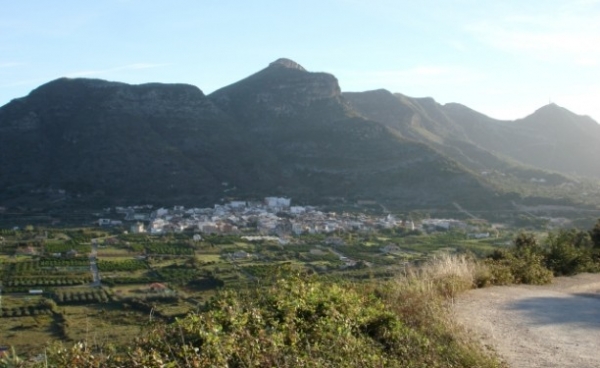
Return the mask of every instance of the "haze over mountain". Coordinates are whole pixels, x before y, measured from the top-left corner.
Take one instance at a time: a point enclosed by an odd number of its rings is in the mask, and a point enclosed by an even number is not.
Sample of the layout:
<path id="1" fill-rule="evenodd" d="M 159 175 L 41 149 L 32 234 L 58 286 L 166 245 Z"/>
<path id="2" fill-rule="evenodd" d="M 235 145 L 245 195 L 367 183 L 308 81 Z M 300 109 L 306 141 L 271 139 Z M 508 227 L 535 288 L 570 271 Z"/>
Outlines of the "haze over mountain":
<path id="1" fill-rule="evenodd" d="M 383 90 L 358 93 L 343 93 L 354 109 L 367 118 L 384 123 L 387 126 L 400 132 L 403 136 L 430 144 L 465 165 L 478 171 L 493 170 L 520 170 L 514 164 L 521 163 L 531 167 L 554 171 L 569 175 L 586 176 L 600 178 L 600 166 L 595 158 L 600 156 L 600 125 L 587 116 L 580 116 L 554 104 L 546 105 L 525 118 L 514 121 L 503 121 L 493 119 L 462 105 L 455 103 L 440 105 L 430 98 L 413 98 Z"/>
<path id="2" fill-rule="evenodd" d="M 0 110 L 0 205 L 66 203 L 75 205 L 126 204 L 147 202 L 167 204 L 182 203 L 209 205 L 224 197 L 257 198 L 269 195 L 287 195 L 302 203 L 320 204 L 335 201 L 375 200 L 393 208 L 448 207 L 455 201 L 477 209 L 499 202 L 498 189 L 483 173 L 493 169 L 527 183 L 532 177 L 549 179 L 548 185 L 562 185 L 572 179 L 540 170 L 534 167 L 581 175 L 600 176 L 592 157 L 600 145 L 600 127 L 588 118 L 580 117 L 556 106 L 545 107 L 521 121 L 507 122 L 494 120 L 458 104 L 438 105 L 433 99 L 416 99 L 382 90 L 360 93 L 342 93 L 335 76 L 325 73 L 311 73 L 289 59 L 279 59 L 255 74 L 206 96 L 196 86 L 152 83 L 135 85 L 88 79 L 59 79 L 41 86 L 25 97 L 13 100 Z M 572 152 L 555 160 L 548 156 L 557 149 L 560 144 Z"/>

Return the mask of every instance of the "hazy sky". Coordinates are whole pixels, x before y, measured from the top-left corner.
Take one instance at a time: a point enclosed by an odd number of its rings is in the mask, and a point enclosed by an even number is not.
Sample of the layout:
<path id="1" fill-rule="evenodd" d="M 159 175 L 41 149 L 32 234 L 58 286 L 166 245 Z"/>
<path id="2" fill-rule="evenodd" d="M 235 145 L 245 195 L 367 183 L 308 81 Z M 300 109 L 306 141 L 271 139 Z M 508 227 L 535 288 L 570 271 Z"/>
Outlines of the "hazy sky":
<path id="1" fill-rule="evenodd" d="M 337 77 L 343 91 L 361 91 L 382 88 L 416 97 L 431 96 L 441 103 L 459 102 L 495 118 L 513 119 L 523 117 L 551 101 L 580 114 L 587 114 L 600 122 L 600 0 L 515 0 L 493 1 L 469 0 L 411 1 L 395 0 L 255 0 L 251 1 L 205 0 L 158 1 L 150 0 L 53 1 L 39 0 L 4 0 L 0 14 L 0 105 L 27 94 L 37 86 L 62 76 L 98 78 L 130 83 L 173 82 L 194 84 L 207 93 L 239 80 L 263 68 L 280 56 L 293 59 L 311 71 L 326 71 Z"/>

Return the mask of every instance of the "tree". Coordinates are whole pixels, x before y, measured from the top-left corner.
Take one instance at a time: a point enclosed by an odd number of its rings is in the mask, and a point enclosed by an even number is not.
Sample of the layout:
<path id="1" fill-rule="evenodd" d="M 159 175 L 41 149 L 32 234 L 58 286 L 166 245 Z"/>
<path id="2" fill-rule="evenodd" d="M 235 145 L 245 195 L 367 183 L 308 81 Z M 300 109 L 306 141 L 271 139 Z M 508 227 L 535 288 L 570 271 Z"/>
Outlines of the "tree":
<path id="1" fill-rule="evenodd" d="M 600 248 L 600 219 L 598 219 L 598 220 L 594 227 L 590 232 L 590 236 L 592 240 L 593 244 L 595 248 Z"/>
<path id="2" fill-rule="evenodd" d="M 530 233 L 520 232 L 514 241 L 516 248 L 520 250 L 523 249 L 533 249 L 538 247 L 538 244 L 537 239 L 534 234 Z"/>
<path id="3" fill-rule="evenodd" d="M 555 276 L 568 275 L 573 275 L 582 272 L 593 271 L 593 262 L 589 250 L 585 248 L 584 244 L 577 244 L 582 238 L 576 230 L 560 230 L 555 233 L 549 233 L 546 241 L 547 249 L 545 262 L 547 267 L 552 270 Z"/>

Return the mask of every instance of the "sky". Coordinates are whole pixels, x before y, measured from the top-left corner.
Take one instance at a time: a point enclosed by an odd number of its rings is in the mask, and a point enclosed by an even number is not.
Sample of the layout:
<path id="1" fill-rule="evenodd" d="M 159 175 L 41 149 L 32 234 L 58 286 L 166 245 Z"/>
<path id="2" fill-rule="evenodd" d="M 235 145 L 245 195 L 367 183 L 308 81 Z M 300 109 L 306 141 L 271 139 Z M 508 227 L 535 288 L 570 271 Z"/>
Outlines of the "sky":
<path id="1" fill-rule="evenodd" d="M 15 98 L 27 95 L 32 89 L 60 77 L 97 78 L 135 84 L 152 82 L 193 84 L 206 94 L 251 75 L 281 57 L 291 58 L 310 71 L 327 72 L 336 76 L 343 91 L 364 91 L 382 88 L 413 97 L 432 97 L 440 103 L 458 102 L 497 119 L 515 119 L 524 117 L 550 102 L 600 121 L 600 0 L 515 0 L 493 1 L 469 0 L 408 1 L 402 0 L 173 0 L 110 0 L 94 1 L 0 0 L 0 106 Z"/>

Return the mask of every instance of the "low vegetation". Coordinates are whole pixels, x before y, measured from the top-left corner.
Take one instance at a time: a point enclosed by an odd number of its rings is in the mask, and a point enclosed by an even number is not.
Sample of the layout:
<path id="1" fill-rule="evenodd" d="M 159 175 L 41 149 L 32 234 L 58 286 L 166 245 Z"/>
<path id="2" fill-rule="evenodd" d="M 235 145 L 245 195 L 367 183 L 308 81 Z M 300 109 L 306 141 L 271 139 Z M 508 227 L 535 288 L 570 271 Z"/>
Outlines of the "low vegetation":
<path id="1" fill-rule="evenodd" d="M 504 367 L 503 363 L 453 323 L 448 307 L 459 293 L 473 288 L 494 285 L 549 283 L 554 276 L 600 271 L 600 220 L 591 231 L 561 230 L 543 236 L 520 232 L 510 247 L 498 247 L 485 257 L 476 257 L 465 249 L 459 253 L 437 252 L 426 260 L 419 258 L 381 276 L 375 267 L 357 267 L 319 274 L 306 264 L 296 261 L 275 262 L 278 246 L 262 244 L 252 245 L 230 242 L 231 249 L 249 249 L 271 255 L 270 264 L 250 259 L 230 260 L 208 252 L 206 260 L 191 258 L 105 261 L 99 265 L 112 266 L 117 276 L 164 281 L 179 287 L 181 292 L 151 291 L 137 285 L 97 289 L 91 292 L 82 286 L 54 290 L 53 294 L 41 296 L 32 305 L 22 304 L 2 311 L 5 317 L 51 319 L 58 342 L 50 343 L 37 360 L 23 360 L 13 351 L 0 360 L 1 367 L 333 367 Z M 83 318 L 73 312 L 90 304 L 97 317 L 109 322 L 111 313 L 119 313 L 120 318 L 129 318 L 138 328 L 125 348 L 108 339 L 98 342 L 75 332 L 72 328 Z M 62 273 L 62 267 L 77 266 L 77 259 L 61 261 L 31 261 L 12 264 L 4 270 L 5 279 L 18 272 L 21 279 L 31 273 Z M 289 247 L 292 253 L 310 259 L 309 255 L 318 256 L 329 248 L 312 246 L 307 243 Z M 198 299 L 193 309 L 178 308 L 191 297 L 184 294 L 196 290 L 211 290 L 212 297 Z M 226 264 L 246 281 L 231 284 L 222 269 Z M 368 250 L 375 247 L 367 245 L 362 249 L 353 244 L 357 254 L 376 255 Z M 196 250 L 219 251 L 212 245 L 199 245 Z M 152 284 L 151 288 L 162 288 L 163 284 Z"/>
<path id="2" fill-rule="evenodd" d="M 3 360 L 1 367 L 29 366 L 88 367 L 305 367 L 502 367 L 501 363 L 481 350 L 480 346 L 466 338 L 457 327 L 448 321 L 448 299 L 473 285 L 475 265 L 465 257 L 448 257 L 434 258 L 422 268 L 407 271 L 406 275 L 384 282 L 375 281 L 335 283 L 324 281 L 317 276 L 307 274 L 291 266 L 282 267 L 276 276 L 269 279 L 267 285 L 246 290 L 225 290 L 220 292 L 198 311 L 170 324 L 149 324 L 145 333 L 123 352 L 95 351 L 84 342 L 68 348 L 57 345 L 49 347 L 43 362 L 24 362 L 11 355 Z"/>
<path id="3" fill-rule="evenodd" d="M 562 230 L 555 232 L 550 232 L 543 243 L 539 243 L 534 234 L 522 233 L 516 237 L 513 248 L 496 250 L 483 262 L 487 267 L 486 272 L 482 273 L 478 281 L 479 286 L 485 286 L 491 284 L 501 285 L 516 284 L 546 284 L 552 281 L 553 276 L 569 276 L 585 272 L 600 272 L 600 242 L 596 234 L 600 229 L 600 220 L 592 231 Z"/>

